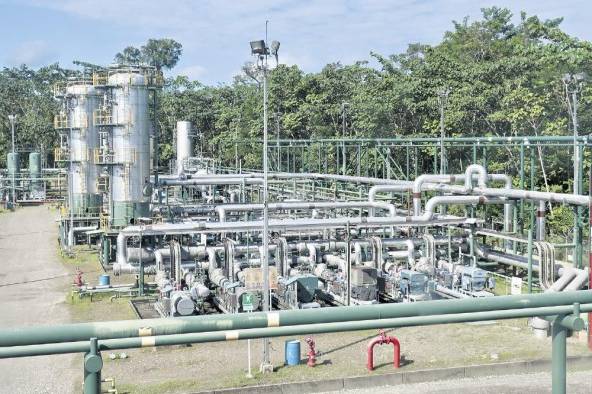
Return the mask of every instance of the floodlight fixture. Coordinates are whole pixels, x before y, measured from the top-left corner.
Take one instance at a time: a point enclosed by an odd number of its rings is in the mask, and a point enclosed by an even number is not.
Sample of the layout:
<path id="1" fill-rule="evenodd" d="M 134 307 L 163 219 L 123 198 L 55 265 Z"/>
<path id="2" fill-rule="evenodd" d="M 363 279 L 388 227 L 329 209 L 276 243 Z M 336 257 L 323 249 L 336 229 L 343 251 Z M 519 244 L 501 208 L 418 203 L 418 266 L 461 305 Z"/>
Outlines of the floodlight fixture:
<path id="1" fill-rule="evenodd" d="M 280 46 L 280 42 L 275 40 L 271 42 L 271 54 L 277 57 L 279 48 Z"/>
<path id="2" fill-rule="evenodd" d="M 258 40 L 254 41 L 250 42 L 251 49 L 251 53 L 254 55 L 267 55 L 269 54 L 268 49 L 264 40 Z"/>

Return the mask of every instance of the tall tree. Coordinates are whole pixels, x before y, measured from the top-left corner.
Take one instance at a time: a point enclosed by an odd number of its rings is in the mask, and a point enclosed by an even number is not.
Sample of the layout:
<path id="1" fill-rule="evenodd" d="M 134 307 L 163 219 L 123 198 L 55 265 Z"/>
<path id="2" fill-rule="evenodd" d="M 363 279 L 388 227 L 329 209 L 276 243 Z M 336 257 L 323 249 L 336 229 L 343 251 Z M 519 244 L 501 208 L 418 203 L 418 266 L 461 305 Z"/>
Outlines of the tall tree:
<path id="1" fill-rule="evenodd" d="M 160 70 L 163 69 L 170 69 L 174 67 L 179 60 L 182 53 L 182 45 L 173 39 L 163 38 L 165 39 L 149 39 L 146 44 L 141 47 L 142 58 L 146 63 L 155 67 Z"/>

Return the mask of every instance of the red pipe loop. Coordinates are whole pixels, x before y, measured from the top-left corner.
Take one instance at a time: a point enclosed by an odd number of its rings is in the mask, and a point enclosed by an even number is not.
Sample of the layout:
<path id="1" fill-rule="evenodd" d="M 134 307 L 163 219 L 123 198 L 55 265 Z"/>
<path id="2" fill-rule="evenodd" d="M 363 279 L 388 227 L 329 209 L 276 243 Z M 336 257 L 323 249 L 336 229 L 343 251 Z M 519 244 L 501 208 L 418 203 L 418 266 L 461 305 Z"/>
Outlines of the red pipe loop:
<path id="1" fill-rule="evenodd" d="M 391 336 L 387 336 L 384 330 L 380 330 L 378 336 L 370 341 L 367 348 L 367 367 L 370 372 L 374 369 L 374 347 L 377 345 L 392 344 L 394 348 L 394 355 L 393 364 L 395 369 L 398 369 L 400 366 L 400 344 L 399 340 L 395 337 Z"/>

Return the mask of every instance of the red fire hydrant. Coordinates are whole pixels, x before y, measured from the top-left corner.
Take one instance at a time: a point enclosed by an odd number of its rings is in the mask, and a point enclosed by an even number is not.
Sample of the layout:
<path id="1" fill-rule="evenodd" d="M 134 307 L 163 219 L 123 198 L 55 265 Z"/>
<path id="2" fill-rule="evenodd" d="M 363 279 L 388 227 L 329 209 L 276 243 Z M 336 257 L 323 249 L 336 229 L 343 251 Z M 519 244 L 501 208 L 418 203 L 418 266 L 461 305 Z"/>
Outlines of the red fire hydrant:
<path id="1" fill-rule="evenodd" d="M 369 371 L 373 371 L 374 367 L 373 353 L 375 345 L 393 344 L 394 348 L 394 368 L 396 369 L 400 367 L 400 344 L 397 338 L 391 336 L 387 336 L 383 330 L 379 330 L 379 336 L 378 336 L 370 341 L 367 348 L 367 367 Z"/>
<path id="2" fill-rule="evenodd" d="M 315 343 L 312 337 L 307 337 L 306 340 L 305 340 L 309 347 L 309 349 L 307 353 L 308 358 L 307 365 L 310 367 L 314 367 L 316 364 L 316 356 Z"/>
<path id="3" fill-rule="evenodd" d="M 73 283 L 78 287 L 79 287 L 83 286 L 84 282 L 82 277 L 83 273 L 80 269 L 77 268 L 75 274 Z"/>

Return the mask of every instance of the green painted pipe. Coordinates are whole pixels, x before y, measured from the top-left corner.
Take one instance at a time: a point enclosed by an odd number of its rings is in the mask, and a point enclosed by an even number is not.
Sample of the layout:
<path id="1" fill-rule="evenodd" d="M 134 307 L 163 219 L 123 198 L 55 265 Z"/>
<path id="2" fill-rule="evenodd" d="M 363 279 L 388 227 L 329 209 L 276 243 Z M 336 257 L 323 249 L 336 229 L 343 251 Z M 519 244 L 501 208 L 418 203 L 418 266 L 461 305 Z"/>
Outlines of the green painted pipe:
<path id="1" fill-rule="evenodd" d="M 556 319 L 552 325 L 552 394 L 566 394 L 566 347 L 567 329 L 561 323 L 561 319 Z"/>
<path id="2" fill-rule="evenodd" d="M 88 344 L 89 346 L 89 351 L 85 354 L 84 361 L 84 375 L 83 390 L 84 394 L 92 394 L 101 393 L 101 372 L 103 364 L 101 356 L 99 351 L 99 347 L 97 338 L 91 338 Z"/>
<path id="3" fill-rule="evenodd" d="M 532 225 L 528 232 L 528 258 L 527 285 L 528 293 L 530 294 L 532 293 L 533 269 L 533 230 Z M 541 257 L 538 258 L 541 259 Z"/>
<path id="4" fill-rule="evenodd" d="M 108 339 L 99 341 L 99 349 L 108 351 L 132 348 L 177 345 L 192 343 L 200 343 L 262 338 L 295 335 L 339 332 L 386 328 L 404 327 L 469 322 L 542 316 L 571 314 L 574 310 L 574 305 L 530 308 L 436 315 L 404 317 L 375 320 L 350 321 L 318 324 L 292 325 L 294 326 L 241 329 L 232 329 L 221 331 L 165 335 L 129 338 Z M 0 358 L 24 357 L 57 354 L 88 352 L 90 348 L 89 340 L 77 342 L 59 343 L 51 343 L 23 346 L 0 347 Z M 581 312 L 592 312 L 592 303 L 579 306 Z M 240 316 L 246 317 L 250 314 Z"/>
<path id="5" fill-rule="evenodd" d="M 0 347 L 48 343 L 69 342 L 85 340 L 96 336 L 99 340 L 106 339 L 177 334 L 227 330 L 286 326 L 308 324 L 367 320 L 428 315 L 434 315 L 555 306 L 592 303 L 592 290 L 580 291 L 503 296 L 473 299 L 425 301 L 418 303 L 387 304 L 347 307 L 248 313 L 250 314 L 213 315 L 156 319 L 98 322 L 39 327 L 27 327 L 0 330 Z"/>

